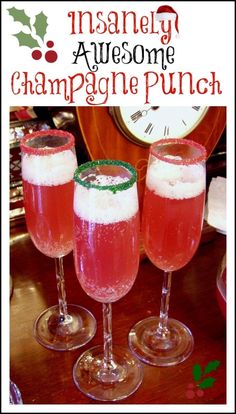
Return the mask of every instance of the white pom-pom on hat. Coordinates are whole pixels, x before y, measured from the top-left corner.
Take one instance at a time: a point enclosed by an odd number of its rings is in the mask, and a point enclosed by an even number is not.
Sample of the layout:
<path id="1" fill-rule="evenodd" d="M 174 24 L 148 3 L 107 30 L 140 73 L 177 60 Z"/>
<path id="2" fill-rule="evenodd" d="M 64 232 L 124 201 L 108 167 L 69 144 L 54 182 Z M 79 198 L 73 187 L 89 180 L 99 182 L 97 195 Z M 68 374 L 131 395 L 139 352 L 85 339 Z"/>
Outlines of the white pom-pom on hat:
<path id="1" fill-rule="evenodd" d="M 178 14 L 171 6 L 165 5 L 158 7 L 156 14 L 156 19 L 159 21 L 170 20 L 174 20 L 175 22 L 175 28 L 178 35 L 179 35 L 178 22 Z"/>

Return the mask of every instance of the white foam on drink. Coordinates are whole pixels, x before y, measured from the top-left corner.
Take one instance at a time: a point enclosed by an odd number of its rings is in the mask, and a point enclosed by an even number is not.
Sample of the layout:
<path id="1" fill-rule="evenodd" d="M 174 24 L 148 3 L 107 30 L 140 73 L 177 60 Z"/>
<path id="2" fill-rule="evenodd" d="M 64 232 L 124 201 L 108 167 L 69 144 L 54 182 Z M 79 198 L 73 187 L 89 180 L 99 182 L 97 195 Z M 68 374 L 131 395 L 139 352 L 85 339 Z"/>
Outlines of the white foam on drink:
<path id="1" fill-rule="evenodd" d="M 37 185 L 52 186 L 61 185 L 66 183 L 72 180 L 75 170 L 77 166 L 77 162 L 76 155 L 70 150 L 65 150 L 67 151 L 58 152 L 54 154 L 39 156 L 41 155 L 27 154 L 23 154 L 22 159 L 22 175 L 23 179 L 33 184 Z"/>
<path id="2" fill-rule="evenodd" d="M 109 190 L 105 190 L 85 187 L 77 183 L 76 186 L 74 198 L 74 211 L 77 216 L 84 220 L 101 224 L 108 224 L 128 220 L 136 214 L 138 210 L 138 200 L 136 183 L 131 187 L 125 190 L 119 191 L 115 193 Z M 128 180 L 121 177 L 112 177 L 101 175 L 96 178 L 93 184 L 106 185 L 116 185 L 122 183 Z"/>
<path id="3" fill-rule="evenodd" d="M 98 175 L 94 177 L 94 176 L 93 172 L 86 177 L 88 180 L 91 176 L 92 180 L 92 184 L 100 186 L 108 186 L 121 184 L 130 180 L 128 177 L 112 176 Z M 83 182 L 85 180 L 84 178 Z"/>
<path id="4" fill-rule="evenodd" d="M 156 159 L 151 162 L 147 171 L 146 184 L 148 188 L 156 194 L 171 199 L 183 199 L 195 197 L 203 192 L 205 188 L 205 168 L 202 164 L 184 165 L 178 165 Z M 167 158 L 176 158 L 170 156 Z"/>

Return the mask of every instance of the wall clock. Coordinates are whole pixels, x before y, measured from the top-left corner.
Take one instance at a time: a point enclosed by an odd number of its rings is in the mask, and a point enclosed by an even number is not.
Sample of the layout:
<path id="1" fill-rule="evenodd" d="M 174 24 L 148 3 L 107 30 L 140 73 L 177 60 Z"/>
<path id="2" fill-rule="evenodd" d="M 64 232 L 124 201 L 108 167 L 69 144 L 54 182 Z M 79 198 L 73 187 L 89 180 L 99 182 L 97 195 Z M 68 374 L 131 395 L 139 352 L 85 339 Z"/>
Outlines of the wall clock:
<path id="1" fill-rule="evenodd" d="M 121 159 L 131 163 L 136 169 L 138 173 L 138 186 L 141 206 L 144 188 L 149 148 L 151 142 L 160 138 L 174 136 L 193 140 L 205 146 L 209 157 L 223 133 L 226 123 L 226 107 L 201 106 L 181 107 L 102 107 L 77 107 L 76 110 L 81 133 L 89 155 L 91 159 Z M 149 109 L 146 114 L 141 111 Z"/>

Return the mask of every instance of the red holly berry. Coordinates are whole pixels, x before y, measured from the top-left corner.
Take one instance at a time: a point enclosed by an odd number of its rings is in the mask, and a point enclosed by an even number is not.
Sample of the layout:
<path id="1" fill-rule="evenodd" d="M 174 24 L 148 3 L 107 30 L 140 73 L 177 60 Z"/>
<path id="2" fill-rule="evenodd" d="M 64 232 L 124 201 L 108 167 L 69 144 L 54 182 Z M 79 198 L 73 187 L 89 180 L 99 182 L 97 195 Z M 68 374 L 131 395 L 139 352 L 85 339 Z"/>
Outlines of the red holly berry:
<path id="1" fill-rule="evenodd" d="M 42 54 L 40 50 L 34 50 L 32 53 L 32 58 L 35 60 L 39 60 L 42 56 Z"/>
<path id="2" fill-rule="evenodd" d="M 198 389 L 196 392 L 196 394 L 198 397 L 202 397 L 204 395 L 204 391 L 202 389 Z"/>
<path id="3" fill-rule="evenodd" d="M 52 63 L 56 61 L 58 56 L 56 52 L 52 50 L 48 51 L 45 54 L 45 58 L 47 62 Z"/>
<path id="4" fill-rule="evenodd" d="M 189 399 L 193 399 L 195 395 L 195 392 L 192 390 L 190 389 L 186 391 L 186 397 Z"/>
<path id="5" fill-rule="evenodd" d="M 48 40 L 46 44 L 48 48 L 52 48 L 54 46 L 54 42 L 50 40 L 49 41 Z"/>

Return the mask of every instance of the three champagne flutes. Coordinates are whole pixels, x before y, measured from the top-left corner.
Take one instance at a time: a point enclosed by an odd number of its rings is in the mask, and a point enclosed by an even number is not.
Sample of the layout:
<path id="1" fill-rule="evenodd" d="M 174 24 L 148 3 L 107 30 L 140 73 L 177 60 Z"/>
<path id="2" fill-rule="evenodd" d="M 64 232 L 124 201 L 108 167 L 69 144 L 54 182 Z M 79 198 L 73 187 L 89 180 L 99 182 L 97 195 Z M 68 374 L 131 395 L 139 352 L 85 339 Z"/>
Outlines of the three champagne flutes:
<path id="1" fill-rule="evenodd" d="M 51 349 L 62 350 L 74 349 L 87 343 L 95 335 L 96 323 L 90 312 L 76 305 L 67 305 L 65 298 L 62 257 L 71 251 L 74 243 L 74 260 L 77 277 L 83 289 L 89 296 L 103 304 L 103 316 L 104 344 L 85 351 L 79 358 L 74 366 L 73 373 L 74 382 L 83 393 L 97 400 L 114 401 L 122 399 L 133 393 L 141 384 L 143 376 L 142 362 L 157 366 L 175 365 L 185 360 L 193 351 L 193 337 L 190 331 L 183 323 L 168 317 L 169 301 L 172 271 L 180 269 L 191 260 L 199 244 L 203 220 L 205 197 L 205 169 L 206 149 L 193 141 L 181 139 L 166 139 L 155 142 L 150 147 L 141 227 L 147 256 L 156 266 L 164 271 L 160 315 L 151 317 L 137 323 L 130 331 L 128 341 L 132 353 L 112 346 L 112 329 L 111 304 L 126 295 L 133 285 L 138 271 L 139 261 L 139 211 L 135 169 L 131 165 L 122 161 L 100 160 L 86 163 L 77 168 L 73 137 L 68 133 L 59 130 L 36 133 L 22 139 L 22 170 L 27 226 L 33 242 L 40 251 L 56 260 L 56 269 L 59 298 L 59 305 L 43 312 L 36 321 L 34 331 L 36 339 L 43 345 Z M 85 328 L 81 338 L 81 324 L 77 322 L 82 312 Z M 62 198 L 69 204 L 58 210 Z M 74 330 L 71 336 L 70 329 L 77 329 L 77 337 Z"/>

